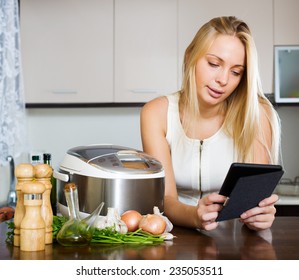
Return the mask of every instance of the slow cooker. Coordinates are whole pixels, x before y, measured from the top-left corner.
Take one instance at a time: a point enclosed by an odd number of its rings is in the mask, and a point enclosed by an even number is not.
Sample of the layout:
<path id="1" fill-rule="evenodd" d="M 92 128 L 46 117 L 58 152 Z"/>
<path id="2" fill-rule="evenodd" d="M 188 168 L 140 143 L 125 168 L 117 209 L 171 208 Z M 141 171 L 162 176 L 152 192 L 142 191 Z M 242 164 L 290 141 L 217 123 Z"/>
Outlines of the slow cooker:
<path id="1" fill-rule="evenodd" d="M 96 145 L 80 146 L 69 149 L 60 164 L 58 170 L 54 170 L 54 176 L 57 180 L 57 202 L 59 211 L 63 215 L 68 215 L 67 205 L 64 193 L 64 187 L 66 183 L 71 182 L 75 183 L 78 189 L 79 211 L 83 214 L 90 214 L 101 202 L 105 202 L 101 215 L 106 215 L 108 207 L 112 207 L 117 209 L 120 215 L 127 210 L 136 210 L 143 214 L 153 213 L 153 207 L 157 206 L 162 212 L 164 208 L 164 182 L 165 174 L 161 163 L 157 160 L 141 151 L 126 147 L 110 145 Z"/>

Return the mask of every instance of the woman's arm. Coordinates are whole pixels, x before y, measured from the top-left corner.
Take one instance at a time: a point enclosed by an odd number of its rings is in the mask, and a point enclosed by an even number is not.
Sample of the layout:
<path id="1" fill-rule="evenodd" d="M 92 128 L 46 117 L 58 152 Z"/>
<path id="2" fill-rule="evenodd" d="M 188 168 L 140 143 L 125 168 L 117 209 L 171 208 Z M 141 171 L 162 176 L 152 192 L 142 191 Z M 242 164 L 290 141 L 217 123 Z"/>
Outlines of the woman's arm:
<path id="1" fill-rule="evenodd" d="M 271 160 L 269 152 L 271 151 L 272 139 L 273 135 L 272 134 L 270 122 L 271 117 L 272 113 L 271 109 L 266 105 L 260 105 L 261 107 L 260 113 L 261 112 L 260 120 L 262 132 L 260 136 L 257 132 L 256 137 L 254 141 L 254 163 L 268 164 L 272 161 Z"/>
<path id="2" fill-rule="evenodd" d="M 160 97 L 151 101 L 144 106 L 141 111 L 141 132 L 143 151 L 152 156 L 161 162 L 164 168 L 165 174 L 165 186 L 164 209 L 165 214 L 173 223 L 177 225 L 195 228 L 200 227 L 208 230 L 216 227 L 217 223 L 214 222 L 221 207 L 219 204 L 215 204 L 215 202 L 223 202 L 224 198 L 217 194 L 210 195 L 199 201 L 198 207 L 194 206 L 186 205 L 180 202 L 178 198 L 174 173 L 172 165 L 171 155 L 168 143 L 166 139 L 167 125 L 167 119 L 168 101 L 166 97 Z"/>
<path id="3" fill-rule="evenodd" d="M 272 194 L 271 196 L 265 199 L 259 203 L 259 206 L 254 208 L 247 211 L 241 215 L 241 221 L 248 226 L 248 228 L 255 230 L 260 230 L 265 229 L 271 227 L 275 217 L 276 210 L 274 205 L 278 199 L 278 195 Z M 268 164 L 271 162 L 269 152 L 271 150 L 272 140 L 273 135 L 272 134 L 271 127 L 269 121 L 271 118 L 269 117 L 272 113 L 271 109 L 267 105 L 262 106 L 261 115 L 261 123 L 264 136 L 258 136 L 254 143 L 254 163 L 261 163 Z M 264 139 L 258 138 L 263 137 Z"/>

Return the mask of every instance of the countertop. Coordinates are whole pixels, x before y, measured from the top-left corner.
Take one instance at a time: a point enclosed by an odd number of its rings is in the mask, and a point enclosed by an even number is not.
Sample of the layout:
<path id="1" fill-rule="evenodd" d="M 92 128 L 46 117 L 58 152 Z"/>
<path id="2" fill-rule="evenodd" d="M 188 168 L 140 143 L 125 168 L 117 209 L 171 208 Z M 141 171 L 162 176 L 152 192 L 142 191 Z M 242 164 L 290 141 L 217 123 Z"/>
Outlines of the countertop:
<path id="1" fill-rule="evenodd" d="M 237 220 L 221 222 L 218 228 L 209 232 L 205 231 L 201 231 L 179 227 L 175 227 L 172 232 L 176 236 L 173 241 L 164 243 L 157 245 L 92 245 L 84 247 L 64 247 L 56 243 L 52 245 L 47 245 L 45 251 L 33 252 L 25 252 L 14 246 L 5 242 L 7 226 L 4 222 L 0 224 L 0 260 L 90 260 L 184 260 L 207 259 L 211 260 L 216 259 L 221 260 L 258 259 L 256 260 L 273 259 L 287 260 L 285 259 L 299 260 L 299 217 L 276 217 L 275 221 L 271 229 L 257 233 L 249 230 Z"/>
<path id="2" fill-rule="evenodd" d="M 277 205 L 299 205 L 299 185 L 295 184 L 278 184 L 274 191 L 279 197 L 279 199 L 276 204 Z"/>

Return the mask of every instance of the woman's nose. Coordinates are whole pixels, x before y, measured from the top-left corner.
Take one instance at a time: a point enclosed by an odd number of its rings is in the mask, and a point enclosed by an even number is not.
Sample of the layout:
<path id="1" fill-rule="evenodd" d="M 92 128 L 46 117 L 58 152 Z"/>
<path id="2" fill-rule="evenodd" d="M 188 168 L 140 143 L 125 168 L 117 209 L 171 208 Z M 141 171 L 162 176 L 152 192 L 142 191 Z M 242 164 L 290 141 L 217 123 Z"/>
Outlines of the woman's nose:
<path id="1" fill-rule="evenodd" d="M 221 86 L 225 86 L 228 82 L 229 77 L 228 75 L 228 71 L 227 71 L 223 69 L 221 70 L 219 70 L 216 77 L 216 82 L 220 84 Z"/>

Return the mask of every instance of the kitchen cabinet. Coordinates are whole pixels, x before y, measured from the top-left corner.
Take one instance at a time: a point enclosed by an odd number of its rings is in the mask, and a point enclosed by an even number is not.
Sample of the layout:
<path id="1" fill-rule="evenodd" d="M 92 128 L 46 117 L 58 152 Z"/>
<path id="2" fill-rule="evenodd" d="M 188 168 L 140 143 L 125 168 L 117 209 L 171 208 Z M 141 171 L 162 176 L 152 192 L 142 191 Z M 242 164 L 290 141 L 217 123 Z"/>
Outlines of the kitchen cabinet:
<path id="1" fill-rule="evenodd" d="M 299 0 L 274 0 L 274 45 L 299 45 L 299 35 L 298 31 L 299 21 L 298 13 L 299 9 Z"/>
<path id="2" fill-rule="evenodd" d="M 113 0 L 91 0 L 87 1 L 81 0 L 27 0 L 20 2 L 20 8 L 21 44 L 26 104 L 50 104 L 113 102 Z"/>
<path id="3" fill-rule="evenodd" d="M 80 0 L 56 0 L 50 1 L 29 0 L 21 2 L 21 18 L 22 50 L 26 103 L 34 104 L 135 103 L 145 102 L 159 95 L 172 92 L 177 90 L 177 0 L 171 0 L 114 0 L 91 0 L 87 2 Z"/>
<path id="4" fill-rule="evenodd" d="M 202 0 L 179 0 L 178 9 L 178 28 L 179 26 L 178 35 L 179 70 L 180 72 L 183 59 L 184 51 L 195 35 L 199 28 L 213 17 L 222 16 L 235 16 L 243 20 L 249 25 L 254 37 L 258 52 L 261 78 L 263 87 L 265 93 L 273 93 L 273 7 L 272 0 L 267 0 L 263 1 L 255 0 L 250 1 L 244 0 L 229 0 L 225 1 L 219 0 L 208 1 Z M 180 73 L 178 77 L 182 77 Z"/>
<path id="5" fill-rule="evenodd" d="M 115 0 L 115 102 L 145 102 L 157 96 L 170 93 L 176 91 L 178 86 L 177 71 L 177 63 L 178 59 L 177 54 L 177 1 L 173 0 Z"/>
<path id="6" fill-rule="evenodd" d="M 66 104 L 143 103 L 157 96 L 174 92 L 180 88 L 184 52 L 200 26 L 215 16 L 234 15 L 246 21 L 251 28 L 256 42 L 259 56 L 262 81 L 265 93 L 273 93 L 273 0 L 258 1 L 234 0 L 222 1 L 182 0 L 91 0 L 87 2 L 83 0 L 28 0 L 20 1 L 21 19 L 21 42 L 26 104 Z M 275 1 L 275 40 L 287 42 L 279 39 L 286 27 L 279 31 L 278 25 L 285 26 L 289 8 L 280 1 Z M 299 22 L 295 15 L 292 20 Z M 290 2 L 296 2 L 296 0 L 286 0 Z"/>

